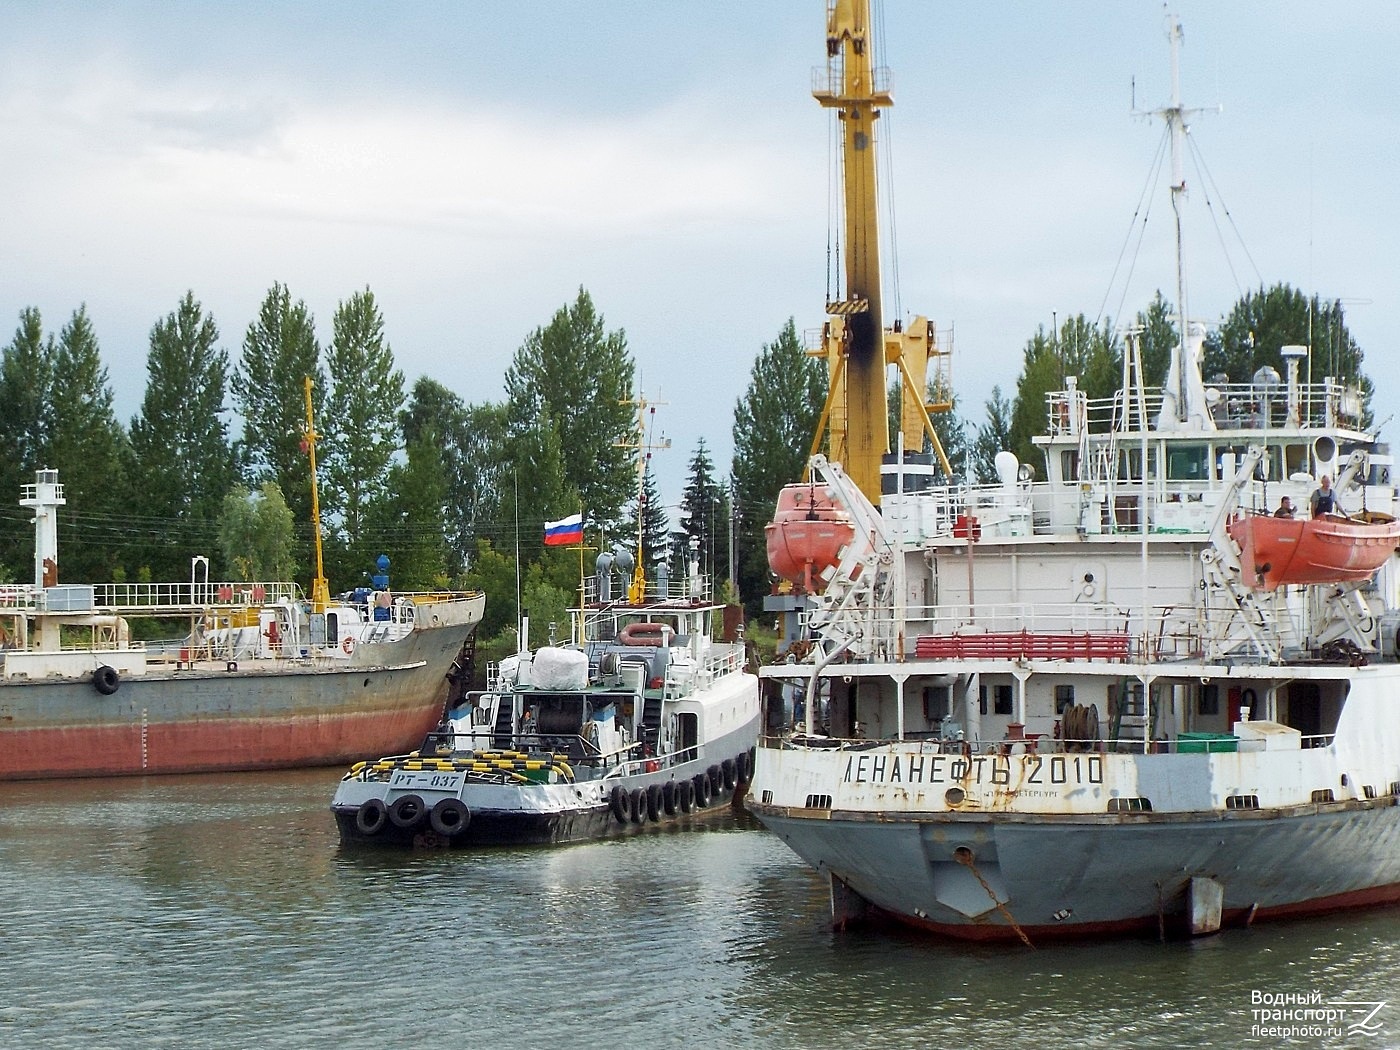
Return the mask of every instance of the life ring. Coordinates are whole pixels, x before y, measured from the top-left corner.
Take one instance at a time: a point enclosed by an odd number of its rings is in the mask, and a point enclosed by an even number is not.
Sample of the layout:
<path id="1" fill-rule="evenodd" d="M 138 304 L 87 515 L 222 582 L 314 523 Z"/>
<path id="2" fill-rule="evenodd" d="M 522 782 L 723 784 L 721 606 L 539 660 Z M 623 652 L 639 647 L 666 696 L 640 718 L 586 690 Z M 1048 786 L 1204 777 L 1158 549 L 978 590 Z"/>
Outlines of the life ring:
<path id="1" fill-rule="evenodd" d="M 388 819 L 388 809 L 383 800 L 377 797 L 366 800 L 356 811 L 355 820 L 356 828 L 359 833 L 366 836 L 374 836 L 382 830 Z"/>
<path id="2" fill-rule="evenodd" d="M 627 625 L 619 632 L 618 640 L 621 644 L 629 646 L 666 646 L 666 635 L 672 630 L 667 624 L 652 622 L 635 622 Z"/>
<path id="3" fill-rule="evenodd" d="M 429 814 L 430 826 L 434 832 L 447 838 L 453 837 L 466 829 L 471 819 L 470 809 L 457 797 L 447 797 L 438 801 L 432 808 Z"/>
<path id="4" fill-rule="evenodd" d="M 733 759 L 725 759 L 722 764 L 723 782 L 726 790 L 732 791 L 737 783 L 737 773 L 736 764 Z"/>
<path id="5" fill-rule="evenodd" d="M 747 783 L 751 780 L 751 769 L 747 752 L 741 752 L 735 759 L 736 774 L 740 782 Z"/>
<path id="6" fill-rule="evenodd" d="M 711 781 L 707 773 L 699 773 L 693 779 L 695 808 L 704 809 L 710 804 L 712 797 Z"/>
<path id="7" fill-rule="evenodd" d="M 428 810 L 421 796 L 414 794 L 406 794 L 395 799 L 388 807 L 388 815 L 390 822 L 399 828 L 407 830 L 412 828 L 421 823 Z"/>
<path id="8" fill-rule="evenodd" d="M 646 790 L 646 806 L 648 819 L 653 822 L 658 822 L 664 810 L 663 806 L 662 787 L 658 784 L 650 784 Z"/>
<path id="9" fill-rule="evenodd" d="M 628 798 L 626 791 L 619 783 L 612 787 L 609 798 L 609 805 L 614 818 L 621 824 L 625 824 L 629 821 Z"/>
<path id="10" fill-rule="evenodd" d="M 667 781 L 661 788 L 663 811 L 668 817 L 676 815 L 678 806 L 678 784 L 674 781 Z"/>
<path id="11" fill-rule="evenodd" d="M 346 655 L 352 655 L 355 647 L 354 639 L 348 636 L 341 642 L 341 648 Z"/>
<path id="12" fill-rule="evenodd" d="M 639 788 L 635 788 L 630 792 L 629 801 L 629 812 L 632 823 L 637 824 L 644 823 L 646 818 L 646 802 L 645 793 Z"/>
<path id="13" fill-rule="evenodd" d="M 112 695 L 118 691 L 120 684 L 120 676 L 116 669 L 109 665 L 102 665 L 93 672 L 91 680 L 94 688 L 102 695 Z"/>

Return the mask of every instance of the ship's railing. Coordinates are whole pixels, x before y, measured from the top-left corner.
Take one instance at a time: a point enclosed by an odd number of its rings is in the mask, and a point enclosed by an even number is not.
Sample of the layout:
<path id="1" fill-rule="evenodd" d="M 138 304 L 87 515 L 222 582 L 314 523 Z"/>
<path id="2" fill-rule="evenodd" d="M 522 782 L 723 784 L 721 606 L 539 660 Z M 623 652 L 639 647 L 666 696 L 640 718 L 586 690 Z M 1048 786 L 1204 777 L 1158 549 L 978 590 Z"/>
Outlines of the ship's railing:
<path id="1" fill-rule="evenodd" d="M 821 99 L 840 99 L 845 97 L 844 92 L 843 71 L 839 64 L 832 63 L 826 66 L 813 67 L 811 80 L 813 95 Z M 878 96 L 888 95 L 891 88 L 891 73 L 889 67 L 880 66 L 872 69 L 873 93 Z"/>
<path id="2" fill-rule="evenodd" d="M 98 607 L 138 611 L 185 610 L 193 608 L 235 608 L 275 603 L 283 599 L 295 602 L 302 601 L 302 591 L 296 583 L 280 582 L 207 582 L 160 583 L 152 582 L 92 584 L 93 602 Z"/>
<path id="3" fill-rule="evenodd" d="M 1053 733 L 1040 733 L 994 739 L 946 738 L 940 731 L 906 732 L 902 738 L 839 737 L 823 735 L 820 731 L 810 737 L 800 728 L 774 732 L 771 727 L 760 736 L 760 746 L 772 749 L 864 752 L 896 747 L 902 752 L 970 758 L 1032 754 L 1098 755 L 1107 754 L 1165 755 L 1176 754 L 1226 754 L 1260 752 L 1265 750 L 1263 742 L 1247 740 L 1225 733 L 1144 739 L 1125 735 L 1115 738 L 1062 739 Z M 1314 734 L 1301 737 L 1301 750 L 1324 749 L 1332 746 L 1336 734 Z M 960 774 L 955 771 L 949 775 L 959 780 Z"/>
<path id="4" fill-rule="evenodd" d="M 907 656 L 934 659 L 1066 659 L 1169 661 L 1202 658 L 1207 637 L 1200 608 L 1172 605 L 1141 607 L 1097 600 L 1086 594 L 1083 601 L 1066 603 L 981 603 L 907 607 L 903 622 L 892 615 L 874 617 L 872 625 L 892 629 L 903 624 Z M 1233 662 L 1253 663 L 1263 659 L 1251 651 L 1232 655 Z M 1096 584 L 1087 581 L 1082 587 L 1091 591 Z"/>
<path id="5" fill-rule="evenodd" d="M 135 582 L 131 583 L 67 584 L 42 588 L 27 584 L 0 585 L 0 611 L 13 610 L 31 613 L 84 613 L 102 611 L 129 614 L 173 612 L 221 608 L 239 608 L 275 602 L 284 598 L 296 602 L 302 600 L 302 592 L 296 584 L 285 582 L 250 583 L 215 583 L 193 582 L 175 583 Z"/>
<path id="6" fill-rule="evenodd" d="M 1207 384 L 1207 399 L 1215 425 L 1222 429 L 1264 429 L 1290 425 L 1290 404 L 1286 385 L 1258 386 L 1248 383 Z M 1079 389 L 1047 393 L 1048 433 L 1053 437 L 1075 433 L 1083 425 L 1093 432 L 1138 429 L 1139 402 L 1136 396 L 1122 391 L 1108 398 L 1087 398 Z M 1329 376 L 1321 382 L 1297 384 L 1297 425 L 1312 427 L 1349 427 L 1359 429 L 1363 419 L 1364 399 L 1359 389 Z M 1148 427 L 1153 428 L 1162 408 L 1163 392 L 1161 387 L 1147 387 L 1143 399 Z"/>
<path id="7" fill-rule="evenodd" d="M 694 577 L 684 576 L 660 576 L 647 578 L 643 602 L 703 603 L 708 601 L 712 593 L 710 576 L 702 573 Z M 627 603 L 630 577 L 612 576 L 604 588 L 597 574 L 584 577 L 584 604 L 595 605 L 602 603 Z"/>

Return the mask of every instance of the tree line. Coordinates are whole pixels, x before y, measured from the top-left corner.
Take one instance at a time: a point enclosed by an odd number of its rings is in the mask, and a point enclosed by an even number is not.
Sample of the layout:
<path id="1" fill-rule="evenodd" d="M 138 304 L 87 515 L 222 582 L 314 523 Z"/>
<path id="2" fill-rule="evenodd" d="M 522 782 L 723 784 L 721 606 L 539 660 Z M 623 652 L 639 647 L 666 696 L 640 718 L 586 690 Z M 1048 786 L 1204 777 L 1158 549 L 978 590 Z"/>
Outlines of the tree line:
<path id="1" fill-rule="evenodd" d="M 524 338 L 506 371 L 502 400 L 470 403 L 431 378 L 408 383 L 395 361 L 378 304 L 367 287 L 336 305 L 328 345 L 318 345 L 312 311 L 277 282 L 244 332 L 237 362 L 220 347 L 220 327 L 191 292 L 150 329 L 145 395 L 134 419 L 119 421 L 91 320 L 80 306 L 56 334 L 46 331 L 38 310 L 28 307 L 0 357 L 0 434 L 10 454 L 0 462 L 0 580 L 29 579 L 33 519 L 17 505 L 19 492 L 40 467 L 58 468 L 68 501 L 58 517 L 61 581 L 187 580 L 192 554 L 209 555 L 216 578 L 308 578 L 312 567 L 309 460 L 305 448 L 305 378 L 311 378 L 327 576 L 336 590 L 361 584 L 379 553 L 390 556 L 392 582 L 401 589 L 479 586 L 489 595 L 483 636 L 504 638 L 513 632 L 521 604 L 531 610 L 532 645 L 563 632 L 578 582 L 578 554 L 543 545 L 543 523 L 584 510 L 590 545 L 640 547 L 650 578 L 663 566 L 678 574 L 692 549 L 714 581 L 733 575 L 744 603 L 756 613 L 770 585 L 763 533 L 780 487 L 800 477 L 826 392 L 826 366 L 804 352 L 792 319 L 757 354 L 732 418 L 733 458 L 722 476 L 703 437 L 690 455 L 679 512 L 673 525 L 657 492 L 647 450 L 638 448 L 635 368 L 623 329 L 610 330 L 585 289 Z M 951 392 L 937 392 L 954 407 L 933 420 L 955 471 L 975 482 L 995 481 L 994 454 L 1008 448 L 1026 463 L 1038 461 L 1031 438 L 1046 428 L 1046 396 L 1073 374 L 1091 398 L 1110 396 L 1121 386 L 1123 343 L 1114 325 L 1077 315 L 1033 334 L 1023 349 L 1013 395 L 996 387 L 975 427 Z M 1264 363 L 1280 367 L 1279 347 L 1303 342 L 1326 354 L 1326 373 L 1358 381 L 1369 396 L 1360 350 L 1346 329 L 1341 307 L 1279 284 L 1244 296 L 1206 344 L 1204 372 L 1244 383 Z M 1146 379 L 1160 384 L 1176 337 L 1170 304 L 1159 294 L 1136 318 Z"/>

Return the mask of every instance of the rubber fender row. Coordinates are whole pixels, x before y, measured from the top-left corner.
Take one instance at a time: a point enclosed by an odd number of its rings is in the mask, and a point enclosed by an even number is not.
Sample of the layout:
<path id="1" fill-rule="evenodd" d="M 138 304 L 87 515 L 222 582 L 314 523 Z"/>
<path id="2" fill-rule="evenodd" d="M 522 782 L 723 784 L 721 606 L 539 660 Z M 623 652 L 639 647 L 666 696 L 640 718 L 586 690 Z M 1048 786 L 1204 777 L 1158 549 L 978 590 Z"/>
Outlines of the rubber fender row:
<path id="1" fill-rule="evenodd" d="M 628 790 L 620 784 L 614 785 L 609 796 L 609 809 L 619 824 L 641 824 L 649 821 L 654 823 L 678 813 L 688 814 L 696 810 L 707 808 L 722 791 L 732 792 L 740 782 L 747 783 L 752 764 L 750 754 L 746 752 L 709 767 L 707 771 L 696 775 L 689 780 L 671 781 Z"/>
<path id="2" fill-rule="evenodd" d="M 407 831 L 416 830 L 426 822 L 433 832 L 449 839 L 467 829 L 471 820 L 471 811 L 460 799 L 453 797 L 443 798 L 429 808 L 421 796 L 411 793 L 400 796 L 388 805 L 380 798 L 367 799 L 357 810 L 355 820 L 357 830 L 362 836 L 375 837 L 389 825 Z"/>

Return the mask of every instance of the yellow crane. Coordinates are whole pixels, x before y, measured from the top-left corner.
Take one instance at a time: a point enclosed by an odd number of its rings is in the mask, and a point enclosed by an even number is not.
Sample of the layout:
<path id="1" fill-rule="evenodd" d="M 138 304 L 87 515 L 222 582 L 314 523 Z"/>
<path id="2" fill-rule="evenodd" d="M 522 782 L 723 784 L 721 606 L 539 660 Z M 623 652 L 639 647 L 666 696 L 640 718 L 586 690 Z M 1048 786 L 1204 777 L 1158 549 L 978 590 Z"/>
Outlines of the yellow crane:
<path id="1" fill-rule="evenodd" d="M 930 357 L 940 356 L 934 324 L 923 316 L 915 317 L 907 329 L 898 321 L 886 332 L 881 304 L 875 124 L 882 108 L 892 106 L 887 71 L 874 66 L 869 0 L 831 0 L 828 12 L 826 81 L 812 92 L 822 106 L 836 110 L 841 127 L 844 219 L 844 298 L 828 303 L 821 349 L 814 351 L 828 362 L 829 392 L 811 452 L 819 451 L 823 434 L 829 435 L 829 458 L 838 462 L 871 502 L 880 504 L 880 465 L 889 448 L 886 401 L 886 365 L 897 365 L 902 389 L 901 429 L 906 450 L 921 451 L 926 433 L 945 473 L 953 473 L 933 428 L 929 412 L 951 408 L 950 402 L 925 403 Z M 948 394 L 946 379 L 938 388 Z"/>

